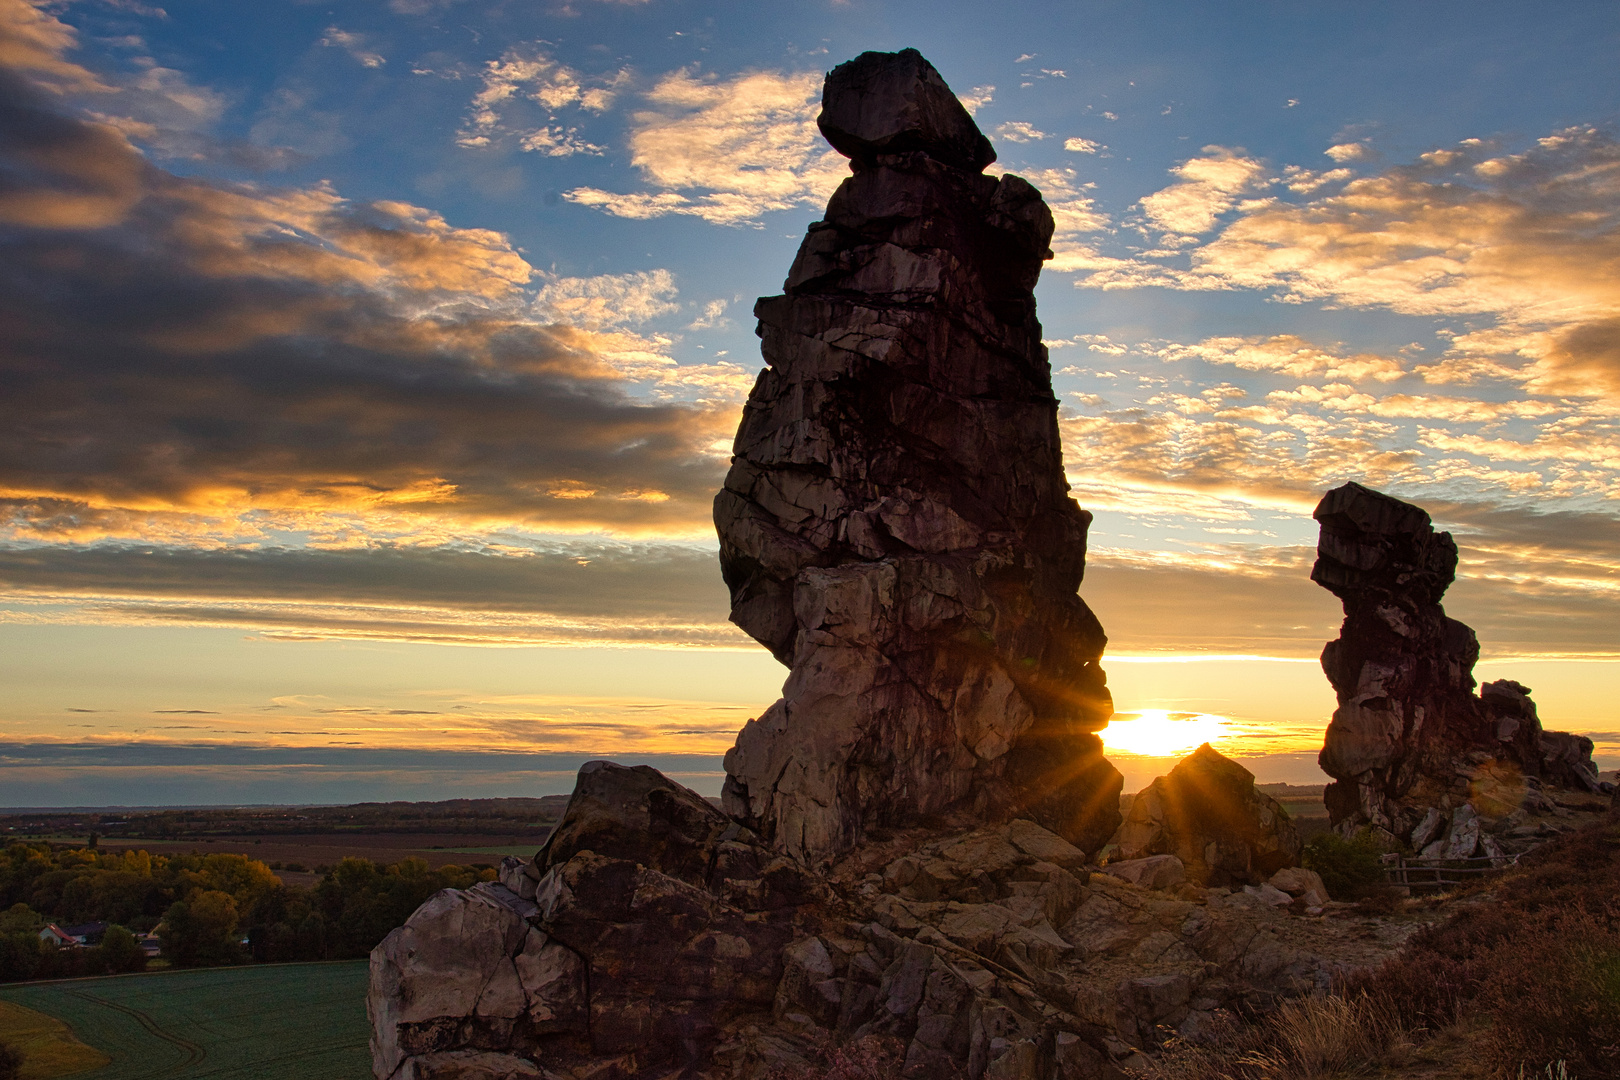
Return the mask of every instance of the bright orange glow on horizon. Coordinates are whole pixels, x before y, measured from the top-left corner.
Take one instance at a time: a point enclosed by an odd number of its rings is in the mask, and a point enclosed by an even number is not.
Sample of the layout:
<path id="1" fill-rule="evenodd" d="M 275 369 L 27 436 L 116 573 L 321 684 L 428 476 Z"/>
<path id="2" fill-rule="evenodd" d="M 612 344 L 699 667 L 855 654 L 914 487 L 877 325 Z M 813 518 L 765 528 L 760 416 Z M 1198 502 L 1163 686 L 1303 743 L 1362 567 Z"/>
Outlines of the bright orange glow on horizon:
<path id="1" fill-rule="evenodd" d="M 1230 741 L 1231 722 L 1227 717 L 1208 713 L 1175 713 L 1158 709 L 1148 709 L 1133 713 L 1118 713 L 1100 735 L 1109 753 L 1124 753 L 1157 757 L 1182 756 L 1204 743 L 1223 744 Z"/>

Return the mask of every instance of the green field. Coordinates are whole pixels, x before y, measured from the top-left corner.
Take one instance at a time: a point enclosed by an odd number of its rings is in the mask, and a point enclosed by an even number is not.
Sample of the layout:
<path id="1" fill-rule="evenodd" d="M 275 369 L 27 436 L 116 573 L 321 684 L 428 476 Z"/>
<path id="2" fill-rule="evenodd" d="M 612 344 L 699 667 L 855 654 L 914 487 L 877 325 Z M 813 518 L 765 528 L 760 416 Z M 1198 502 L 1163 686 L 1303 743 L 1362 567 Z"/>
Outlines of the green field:
<path id="1" fill-rule="evenodd" d="M 371 1076 L 365 1003 L 367 968 L 365 960 L 169 972 L 0 987 L 0 998 L 66 1021 L 79 1039 L 111 1056 L 111 1064 L 75 1075 L 75 1080 L 367 1080 Z"/>
<path id="2" fill-rule="evenodd" d="M 453 854 L 475 854 L 511 856 L 516 856 L 522 858 L 529 858 L 534 855 L 539 845 L 535 842 L 522 845 L 441 848 L 432 850 Z"/>

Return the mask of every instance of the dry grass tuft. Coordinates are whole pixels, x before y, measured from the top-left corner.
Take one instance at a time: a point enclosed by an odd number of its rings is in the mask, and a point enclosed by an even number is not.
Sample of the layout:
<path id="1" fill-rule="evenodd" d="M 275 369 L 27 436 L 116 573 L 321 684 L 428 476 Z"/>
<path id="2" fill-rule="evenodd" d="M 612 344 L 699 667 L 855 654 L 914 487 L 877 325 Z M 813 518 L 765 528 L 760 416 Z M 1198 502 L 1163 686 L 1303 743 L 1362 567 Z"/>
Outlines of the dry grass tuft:
<path id="1" fill-rule="evenodd" d="M 1409 1036 L 1388 999 L 1362 994 L 1352 997 L 1334 996 L 1312 997 L 1283 1004 L 1269 1024 L 1276 1033 L 1277 1046 L 1270 1076 L 1306 1079 L 1336 1075 L 1381 1061 L 1411 1043 Z"/>
<path id="2" fill-rule="evenodd" d="M 1157 1080 L 1303 1080 L 1354 1075 L 1378 1064 L 1398 1060 L 1411 1048 L 1411 1038 L 1389 1000 L 1363 993 L 1352 996 L 1316 996 L 1289 1001 L 1258 1024 L 1242 1028 L 1230 1023 L 1202 1045 L 1171 1043 L 1157 1065 Z"/>

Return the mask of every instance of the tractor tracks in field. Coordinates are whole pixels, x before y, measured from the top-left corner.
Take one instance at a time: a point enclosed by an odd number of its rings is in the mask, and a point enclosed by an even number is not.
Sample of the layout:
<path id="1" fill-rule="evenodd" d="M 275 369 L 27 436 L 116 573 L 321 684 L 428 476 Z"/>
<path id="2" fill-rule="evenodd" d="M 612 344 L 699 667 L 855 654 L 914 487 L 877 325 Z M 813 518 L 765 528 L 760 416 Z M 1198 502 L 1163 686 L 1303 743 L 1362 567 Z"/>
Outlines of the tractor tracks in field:
<path id="1" fill-rule="evenodd" d="M 69 995 L 128 1015 L 152 1036 L 177 1048 L 182 1053 L 182 1060 L 153 1072 L 139 1074 L 138 1080 L 159 1080 L 180 1075 L 205 1059 L 207 1051 L 203 1046 L 165 1029 L 143 1011 L 80 990 L 66 990 Z"/>

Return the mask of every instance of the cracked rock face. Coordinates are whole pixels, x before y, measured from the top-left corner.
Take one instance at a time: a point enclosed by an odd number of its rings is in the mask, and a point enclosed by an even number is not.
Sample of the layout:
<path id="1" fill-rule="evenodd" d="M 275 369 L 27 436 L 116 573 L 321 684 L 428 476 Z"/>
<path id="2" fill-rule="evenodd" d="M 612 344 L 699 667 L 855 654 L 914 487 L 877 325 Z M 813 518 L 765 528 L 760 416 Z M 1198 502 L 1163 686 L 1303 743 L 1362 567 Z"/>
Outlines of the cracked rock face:
<path id="1" fill-rule="evenodd" d="M 497 1080 L 575 1075 L 568 1069 L 610 1067 L 587 1076 L 641 1076 L 639 1063 L 705 1061 L 722 1027 L 738 1015 L 770 1009 L 782 974 L 782 951 L 795 937 L 820 926 L 809 906 L 817 887 L 797 863 L 764 847 L 702 798 L 649 768 L 593 762 L 583 767 L 565 815 L 535 860 L 504 863 L 501 882 L 438 892 L 372 951 L 368 1012 L 372 1022 L 373 1074 L 379 1080 Z"/>
<path id="2" fill-rule="evenodd" d="M 1437 532 L 1422 509 L 1351 482 L 1327 493 L 1314 512 L 1322 530 L 1312 579 L 1341 598 L 1345 617 L 1339 638 L 1327 644 L 1320 661 L 1339 699 L 1318 762 L 1335 780 L 1324 796 L 1334 826 L 1346 830 L 1370 824 L 1422 850 L 1453 809 L 1466 803 L 1493 815 L 1538 808 L 1541 783 L 1596 792 L 1603 788 L 1578 736 L 1543 731 L 1527 687 L 1507 680 L 1491 683 L 1476 697 L 1472 670 L 1481 650 L 1472 628 L 1446 616 L 1440 600 L 1455 577 L 1459 552 L 1449 533 Z"/>
<path id="3" fill-rule="evenodd" d="M 1095 735 L 1113 711 L 1100 660 L 1107 638 L 1079 595 L 1089 517 L 1067 493 L 1048 361 L 1032 294 L 1054 225 L 1038 191 L 1018 177 L 981 174 L 995 154 L 938 74 L 916 51 L 864 54 L 828 75 L 820 125 L 853 168 L 801 245 L 782 294 L 756 305 L 766 365 L 748 401 L 715 515 L 734 621 L 792 669 L 779 702 L 745 727 L 726 759 L 725 809 L 789 854 L 818 863 L 850 849 L 867 828 L 958 811 L 995 819 L 1030 818 L 1091 852 L 1117 827 L 1120 780 Z"/>

